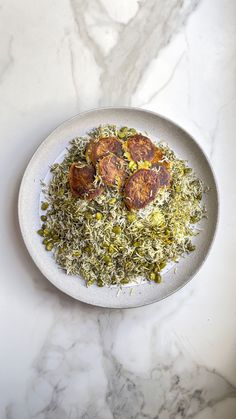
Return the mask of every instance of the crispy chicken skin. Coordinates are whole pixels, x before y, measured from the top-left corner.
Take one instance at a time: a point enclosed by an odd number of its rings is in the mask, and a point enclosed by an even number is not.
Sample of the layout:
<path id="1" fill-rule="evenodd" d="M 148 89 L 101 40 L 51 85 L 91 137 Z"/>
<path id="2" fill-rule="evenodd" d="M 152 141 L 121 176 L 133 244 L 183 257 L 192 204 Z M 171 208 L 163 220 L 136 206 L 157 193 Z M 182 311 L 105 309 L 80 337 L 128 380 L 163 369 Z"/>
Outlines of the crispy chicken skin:
<path id="1" fill-rule="evenodd" d="M 97 140 L 91 140 L 87 147 L 86 152 L 86 157 L 88 162 L 90 163 L 90 162 L 95 166 L 97 162 L 98 161 L 105 156 L 110 153 L 112 153 L 118 156 L 122 156 L 123 152 L 122 145 L 121 141 L 118 138 L 114 137 L 105 137 Z"/>
<path id="2" fill-rule="evenodd" d="M 136 162 L 143 161 L 147 161 L 151 162 L 154 167 L 157 166 L 162 165 L 168 168 L 171 167 L 169 163 L 163 160 L 164 155 L 161 149 L 155 146 L 149 138 L 140 134 L 136 134 L 128 139 L 126 143 L 124 148 L 129 152 L 131 160 Z"/>
<path id="3" fill-rule="evenodd" d="M 126 182 L 124 190 L 125 203 L 128 209 L 140 209 L 145 207 L 148 203 L 152 202 L 155 198 L 159 188 L 159 179 L 158 174 L 156 171 L 148 169 L 141 169 L 132 174 Z"/>
<path id="4" fill-rule="evenodd" d="M 118 186 L 118 189 L 122 187 L 124 183 L 126 175 L 126 165 L 124 159 L 115 155 L 110 153 L 99 161 L 97 165 L 98 173 L 100 176 L 104 184 L 108 186 Z"/>
<path id="5" fill-rule="evenodd" d="M 171 176 L 170 172 L 165 166 L 161 165 L 155 167 L 156 171 L 157 170 L 159 186 L 161 188 L 165 187 L 169 187 L 170 185 L 171 180 Z"/>
<path id="6" fill-rule="evenodd" d="M 141 161 L 150 161 L 154 158 L 155 152 L 155 146 L 148 137 L 146 137 L 140 134 L 136 134 L 135 136 L 129 137 L 125 145 L 125 147 L 129 153 L 132 160 L 136 162 Z"/>
<path id="7" fill-rule="evenodd" d="M 162 160 L 164 156 L 161 150 L 162 149 L 160 149 L 157 147 L 155 147 L 154 155 L 151 161 L 153 165 L 158 164 L 161 160 L 162 162 Z"/>
<path id="8" fill-rule="evenodd" d="M 158 168 L 161 164 L 161 166 L 165 166 L 168 170 L 171 166 L 170 164 L 171 163 L 164 160 L 164 155 L 161 149 L 157 147 L 155 147 L 154 157 L 152 158 L 151 162 L 153 167 L 157 167 Z"/>
<path id="9" fill-rule="evenodd" d="M 71 190 L 73 195 L 89 201 L 99 196 L 104 192 L 105 186 L 123 189 L 124 197 L 124 201 L 128 209 L 141 209 L 154 200 L 159 189 L 165 187 L 169 187 L 171 182 L 170 163 L 165 161 L 164 155 L 161 149 L 155 146 L 149 138 L 140 134 L 135 134 L 127 139 L 126 143 L 122 143 L 116 136 L 107 137 L 91 140 L 87 146 L 86 151 L 86 158 L 89 163 L 81 167 L 78 163 L 73 163 L 70 168 L 68 177 Z M 149 162 L 150 168 L 141 168 L 134 173 L 127 179 L 127 162 L 123 157 L 124 151 L 129 153 L 125 156 L 130 160 L 136 162 Z M 100 176 L 102 185 L 96 186 L 95 181 L 96 175 Z"/>
<path id="10" fill-rule="evenodd" d="M 70 168 L 68 177 L 71 191 L 73 195 L 89 201 L 101 195 L 104 190 L 103 186 L 96 187 L 94 183 L 96 173 L 95 168 L 91 165 L 87 165 L 80 167 L 75 163 L 73 163 Z"/>
<path id="11" fill-rule="evenodd" d="M 169 187 L 171 179 L 170 173 L 165 166 L 158 166 L 157 170 L 145 169 L 141 169 L 137 170 L 134 174 L 129 177 L 125 184 L 124 193 L 125 203 L 128 209 L 140 209 L 144 207 L 155 199 L 158 191 L 164 187 Z"/>

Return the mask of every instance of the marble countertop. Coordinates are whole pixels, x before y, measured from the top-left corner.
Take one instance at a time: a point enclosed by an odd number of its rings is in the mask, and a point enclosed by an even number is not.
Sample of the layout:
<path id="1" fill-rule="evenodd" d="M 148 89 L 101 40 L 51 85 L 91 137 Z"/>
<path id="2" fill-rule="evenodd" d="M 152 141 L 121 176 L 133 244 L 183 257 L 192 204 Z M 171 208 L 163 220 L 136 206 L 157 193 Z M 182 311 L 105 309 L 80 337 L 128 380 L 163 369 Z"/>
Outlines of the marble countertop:
<path id="1" fill-rule="evenodd" d="M 235 269 L 236 191 L 234 186 L 236 147 L 235 133 L 236 129 L 236 2 L 232 0 L 62 0 L 58 1 L 0 0 L 0 112 L 1 200 L 0 337 L 0 418 L 13 419 L 143 419 L 178 419 L 183 418 L 206 419 L 236 419 L 236 278 Z M 196 138 L 210 158 L 216 173 L 220 191 L 221 213 L 217 236 L 211 253 L 201 270 L 186 287 L 166 300 L 150 306 L 125 311 L 100 309 L 74 301 L 56 290 L 39 272 L 29 257 L 20 235 L 17 218 L 17 196 L 21 177 L 31 155 L 50 131 L 63 121 L 79 112 L 95 107 L 110 105 L 131 105 L 159 112 L 178 122 Z"/>

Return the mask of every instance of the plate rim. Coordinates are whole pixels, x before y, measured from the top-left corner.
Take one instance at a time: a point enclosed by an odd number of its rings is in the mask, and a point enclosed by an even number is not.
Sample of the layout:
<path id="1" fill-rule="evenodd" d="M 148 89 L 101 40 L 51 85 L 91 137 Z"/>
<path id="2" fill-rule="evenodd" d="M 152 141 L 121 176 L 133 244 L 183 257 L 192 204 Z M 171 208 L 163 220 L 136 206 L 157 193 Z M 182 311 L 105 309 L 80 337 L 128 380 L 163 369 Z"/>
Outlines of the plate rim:
<path id="1" fill-rule="evenodd" d="M 216 238 L 219 223 L 220 211 L 219 189 L 214 169 L 207 155 L 201 146 L 188 130 L 173 119 L 172 119 L 161 113 L 138 107 L 128 106 L 108 106 L 104 107 L 97 107 L 79 113 L 63 121 L 52 130 L 48 134 L 38 146 L 28 161 L 23 174 L 20 184 L 18 195 L 17 211 L 18 213 L 18 220 L 23 241 L 30 256 L 36 266 L 46 279 L 54 286 L 62 292 L 75 300 L 97 307 L 112 309 L 128 309 L 135 308 L 157 303 L 169 297 L 186 286 L 197 274 L 207 259 L 211 251 Z M 134 304 L 125 307 L 121 304 L 116 306 L 115 307 L 98 303 L 89 302 L 84 298 L 78 298 L 73 295 L 73 293 L 68 290 L 63 289 L 63 287 L 49 279 L 46 272 L 38 266 L 30 246 L 26 240 L 23 229 L 21 211 L 21 205 L 25 183 L 27 179 L 27 175 L 31 165 L 35 157 L 47 141 L 49 136 L 55 134 L 56 131 L 63 126 L 71 122 L 78 117 L 82 118 L 88 114 L 101 111 L 105 111 L 108 110 L 116 110 L 114 111 L 125 110 L 136 111 L 159 117 L 161 119 L 168 123 L 173 124 L 178 128 L 186 133 L 190 137 L 194 144 L 198 147 L 205 158 L 211 172 L 213 181 L 214 182 L 216 203 L 216 211 L 215 224 L 210 243 L 205 254 L 196 270 L 191 274 L 185 282 L 181 284 L 173 290 L 168 291 L 165 295 L 156 300 L 150 302 L 146 302 Z"/>

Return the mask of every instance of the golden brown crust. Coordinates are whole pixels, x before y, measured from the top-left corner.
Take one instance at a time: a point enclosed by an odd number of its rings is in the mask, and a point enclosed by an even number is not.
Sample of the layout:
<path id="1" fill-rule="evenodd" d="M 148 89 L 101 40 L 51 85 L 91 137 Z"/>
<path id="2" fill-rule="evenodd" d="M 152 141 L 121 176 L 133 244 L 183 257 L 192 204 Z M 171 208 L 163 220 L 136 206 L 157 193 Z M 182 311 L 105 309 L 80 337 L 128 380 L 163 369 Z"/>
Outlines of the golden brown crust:
<path id="1" fill-rule="evenodd" d="M 104 157 L 99 161 L 97 166 L 98 170 L 98 173 L 102 179 L 102 180 L 106 185 L 111 186 L 118 186 L 120 189 L 123 185 L 125 180 L 126 174 L 126 165 L 124 159 L 121 158 L 111 153 L 110 154 Z"/>
<path id="2" fill-rule="evenodd" d="M 144 136 L 140 134 L 136 134 L 128 139 L 126 143 L 126 148 L 127 150 L 130 154 L 131 159 L 135 161 L 135 162 L 142 161 L 150 161 L 154 158 L 155 150 L 155 146 L 148 137 Z"/>
<path id="3" fill-rule="evenodd" d="M 128 209 L 139 209 L 144 208 L 148 204 L 154 200 L 158 191 L 159 187 L 159 178 L 157 172 L 149 169 L 140 169 L 130 176 L 125 185 L 124 191 L 125 203 Z"/>
<path id="4" fill-rule="evenodd" d="M 161 149 L 157 147 L 155 147 L 155 150 L 154 155 L 151 161 L 153 167 L 157 167 L 158 168 L 161 164 L 161 166 L 165 166 L 168 170 L 170 167 L 170 162 L 166 162 L 164 159 L 163 161 L 164 155 Z"/>
<path id="5" fill-rule="evenodd" d="M 154 164 L 159 162 L 162 161 L 162 160 L 164 156 L 162 150 L 157 147 L 155 147 L 154 155 L 151 161 Z"/>
<path id="6" fill-rule="evenodd" d="M 121 141 L 118 138 L 114 137 L 105 137 L 97 140 L 91 140 L 87 147 L 86 152 L 86 156 L 88 161 L 93 163 L 91 164 L 96 165 L 97 161 L 98 161 L 105 156 L 110 153 L 112 153 L 118 156 L 122 156 L 123 152 L 122 145 Z"/>
<path id="7" fill-rule="evenodd" d="M 80 167 L 75 163 L 73 163 L 70 168 L 68 177 L 71 190 L 72 194 L 81 198 L 89 201 L 101 195 L 104 190 L 104 186 L 96 187 L 94 183 L 96 172 L 92 165 L 88 165 Z"/>
<path id="8" fill-rule="evenodd" d="M 158 176 L 159 187 L 161 188 L 165 187 L 169 187 L 170 185 L 171 180 L 171 176 L 170 172 L 165 166 L 161 165 L 157 166 L 156 165 L 157 172 L 156 172 Z"/>

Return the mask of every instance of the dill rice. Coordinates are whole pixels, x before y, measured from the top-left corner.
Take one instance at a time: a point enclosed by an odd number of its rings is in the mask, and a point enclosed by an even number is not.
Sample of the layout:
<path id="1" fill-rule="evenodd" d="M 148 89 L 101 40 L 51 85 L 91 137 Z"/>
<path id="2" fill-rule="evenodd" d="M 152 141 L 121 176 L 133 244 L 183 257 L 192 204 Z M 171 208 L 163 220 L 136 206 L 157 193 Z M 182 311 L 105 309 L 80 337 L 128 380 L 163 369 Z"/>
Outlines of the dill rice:
<path id="1" fill-rule="evenodd" d="M 85 151 L 87 143 L 93 138 L 108 136 L 117 136 L 123 140 L 137 132 L 134 128 L 118 128 L 113 125 L 105 125 L 94 129 L 86 136 L 73 139 L 62 162 L 55 164 L 51 167 L 52 178 L 48 186 L 43 184 L 42 188 L 45 198 L 41 205 L 43 224 L 38 232 L 42 238 L 46 250 L 53 252 L 56 261 L 61 268 L 71 275 L 81 275 L 88 287 L 96 282 L 97 286 L 127 284 L 136 281 L 140 277 L 159 283 L 161 279 L 161 271 L 170 262 L 177 261 L 185 254 L 194 251 L 195 247 L 190 239 L 198 233 L 194 225 L 200 221 L 207 213 L 201 202 L 202 196 L 206 189 L 201 181 L 183 159 L 181 161 L 165 143 L 157 144 L 164 154 L 164 159 L 171 163 L 171 172 L 172 180 L 170 189 L 165 188 L 158 192 L 156 199 L 145 208 L 134 212 L 128 210 L 123 201 L 122 194 L 114 188 L 108 186 L 103 194 L 91 201 L 86 201 L 72 195 L 68 180 L 68 171 L 73 162 L 86 163 Z M 129 164 L 130 173 L 138 168 L 134 161 L 135 165 Z M 145 168 L 145 161 L 137 165 Z M 99 184 L 100 178 L 95 180 Z"/>

